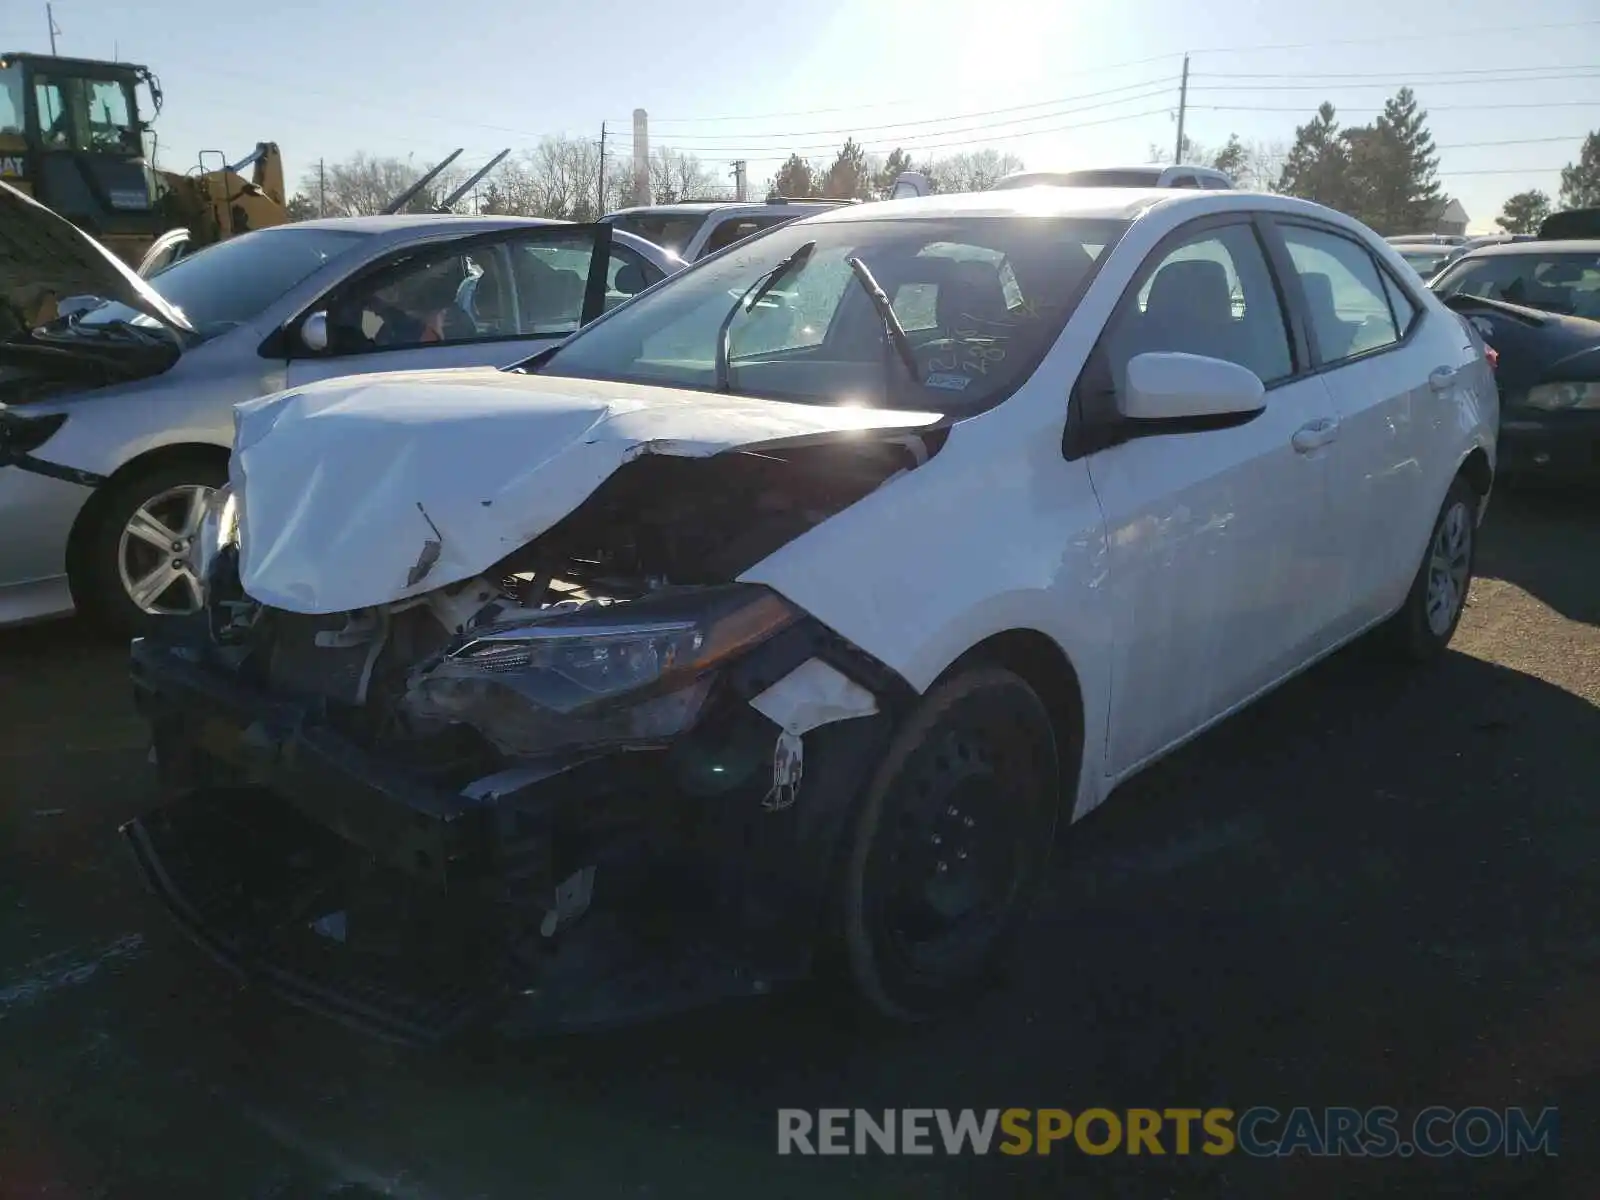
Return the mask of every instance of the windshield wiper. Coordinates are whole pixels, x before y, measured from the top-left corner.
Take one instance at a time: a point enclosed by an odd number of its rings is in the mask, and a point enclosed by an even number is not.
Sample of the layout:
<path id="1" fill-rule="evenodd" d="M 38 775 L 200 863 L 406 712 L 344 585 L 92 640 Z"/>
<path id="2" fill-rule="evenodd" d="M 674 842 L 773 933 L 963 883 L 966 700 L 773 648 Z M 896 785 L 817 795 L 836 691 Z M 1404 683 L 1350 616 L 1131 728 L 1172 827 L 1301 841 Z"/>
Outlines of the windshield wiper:
<path id="1" fill-rule="evenodd" d="M 902 325 L 893 309 L 892 303 L 863 261 L 858 257 L 847 258 L 847 264 L 868 295 L 886 327 L 889 336 L 899 357 L 906 367 L 913 381 L 917 381 L 919 373 L 915 355 Z"/>
<path id="2" fill-rule="evenodd" d="M 791 272 L 805 263 L 815 248 L 816 243 L 812 241 L 803 244 L 767 272 L 757 278 L 735 302 L 719 326 L 716 342 L 714 365 L 715 371 L 715 391 L 726 392 L 730 390 L 729 367 L 731 325 L 740 311 L 749 312 Z"/>

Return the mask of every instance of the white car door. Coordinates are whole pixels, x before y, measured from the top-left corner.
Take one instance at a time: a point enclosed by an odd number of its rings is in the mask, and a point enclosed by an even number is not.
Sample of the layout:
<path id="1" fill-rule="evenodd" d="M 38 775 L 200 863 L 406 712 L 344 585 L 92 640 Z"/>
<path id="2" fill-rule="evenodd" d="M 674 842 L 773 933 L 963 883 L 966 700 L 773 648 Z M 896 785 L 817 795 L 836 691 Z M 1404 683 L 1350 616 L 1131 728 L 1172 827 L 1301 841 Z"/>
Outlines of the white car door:
<path id="1" fill-rule="evenodd" d="M 1321 538 L 1325 538 L 1328 451 L 1339 433 L 1328 392 L 1319 378 L 1305 374 L 1305 345 L 1289 322 L 1259 231 L 1247 213 L 1196 221 L 1172 234 L 1147 259 L 1114 313 L 1080 381 L 1074 404 L 1080 412 L 1113 404 L 1131 357 L 1149 351 L 1175 351 L 1225 359 L 1252 369 L 1267 387 L 1265 408 L 1259 414 L 1199 419 L 1188 429 L 1131 437 L 1088 453 L 1088 470 L 1107 522 L 1107 585 L 1111 590 L 1116 625 L 1106 761 L 1108 775 L 1124 774 L 1282 677 L 1320 649 L 1331 613 Z"/>
<path id="2" fill-rule="evenodd" d="M 476 366 L 506 366 L 559 342 L 611 306 L 609 292 L 621 273 L 647 267 L 632 250 L 614 244 L 606 226 L 562 225 L 526 230 L 509 230 L 408 247 L 335 286 L 287 327 L 287 387 L 356 373 Z"/>
<path id="3" fill-rule="evenodd" d="M 1337 542 L 1343 575 L 1337 586 L 1346 598 L 1336 637 L 1351 634 L 1394 610 L 1404 597 L 1418 566 L 1420 548 L 1435 515 L 1425 496 L 1424 465 L 1435 419 L 1447 410 L 1430 384 L 1430 372 L 1455 361 L 1457 346 L 1433 347 L 1427 344 L 1440 333 L 1419 320 L 1419 308 L 1356 235 L 1329 226 L 1279 218 L 1270 224 L 1280 236 L 1290 265 L 1288 287 L 1299 289 L 1313 360 L 1334 399 L 1341 432 L 1331 459 L 1331 506 L 1326 537 Z M 1455 343 L 1464 340 L 1459 328 L 1451 329 Z"/>

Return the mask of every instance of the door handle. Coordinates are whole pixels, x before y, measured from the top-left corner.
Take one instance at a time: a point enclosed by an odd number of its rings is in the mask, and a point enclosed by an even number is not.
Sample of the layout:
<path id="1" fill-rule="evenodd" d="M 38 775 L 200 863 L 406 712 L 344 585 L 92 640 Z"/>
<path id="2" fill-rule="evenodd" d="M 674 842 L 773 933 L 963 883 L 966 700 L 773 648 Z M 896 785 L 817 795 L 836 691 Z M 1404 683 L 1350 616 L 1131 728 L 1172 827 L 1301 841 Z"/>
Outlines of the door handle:
<path id="1" fill-rule="evenodd" d="M 1457 372 L 1455 368 L 1448 366 L 1442 366 L 1433 370 L 1429 376 L 1429 386 L 1436 392 L 1446 392 L 1455 386 Z"/>
<path id="2" fill-rule="evenodd" d="M 1311 422 L 1303 426 L 1293 434 L 1291 442 L 1293 448 L 1297 453 L 1306 454 L 1332 443 L 1338 436 L 1338 423 L 1335 419 L 1324 417 Z"/>

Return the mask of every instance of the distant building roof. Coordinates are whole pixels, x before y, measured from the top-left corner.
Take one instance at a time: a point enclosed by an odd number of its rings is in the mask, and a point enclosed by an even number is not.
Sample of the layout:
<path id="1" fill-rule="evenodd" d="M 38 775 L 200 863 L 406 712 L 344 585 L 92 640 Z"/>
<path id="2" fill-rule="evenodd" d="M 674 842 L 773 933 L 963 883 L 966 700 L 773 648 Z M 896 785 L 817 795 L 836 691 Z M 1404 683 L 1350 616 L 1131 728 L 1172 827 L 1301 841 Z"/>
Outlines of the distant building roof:
<path id="1" fill-rule="evenodd" d="M 1467 212 L 1458 200 L 1451 198 L 1444 198 L 1433 203 L 1430 207 L 1427 215 L 1429 220 L 1435 222 L 1447 220 L 1453 222 L 1466 223 L 1469 219 Z"/>

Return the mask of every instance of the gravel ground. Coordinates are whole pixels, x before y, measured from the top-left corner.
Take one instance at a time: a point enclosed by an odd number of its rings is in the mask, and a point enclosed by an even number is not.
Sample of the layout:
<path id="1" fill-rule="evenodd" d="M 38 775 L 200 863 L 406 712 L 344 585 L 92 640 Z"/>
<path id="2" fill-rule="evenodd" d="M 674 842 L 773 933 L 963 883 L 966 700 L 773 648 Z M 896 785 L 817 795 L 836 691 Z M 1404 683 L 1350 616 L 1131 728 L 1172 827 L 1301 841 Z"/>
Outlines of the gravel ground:
<path id="1" fill-rule="evenodd" d="M 712 1196 L 947 1197 L 1600 1196 L 1600 505 L 1584 497 L 1497 497 L 1467 614 L 1450 654 L 1433 668 L 1404 672 L 1357 644 L 1147 773 L 1066 837 L 1028 952 L 1004 984 L 974 1009 L 925 1028 L 886 1030 L 856 1021 L 829 996 L 809 990 L 628 1031 L 439 1055 L 392 1050 L 235 987 L 179 940 L 138 884 L 114 828 L 152 801 L 142 728 L 133 718 L 121 652 L 72 622 L 0 635 L 0 1197 L 643 1197 Z M 1086 1156 L 1071 1149 L 1024 1159 L 779 1159 L 774 1153 L 777 1107 L 1395 1106 L 1404 1112 L 1428 1105 L 1561 1108 L 1558 1159 L 1344 1160 Z"/>

